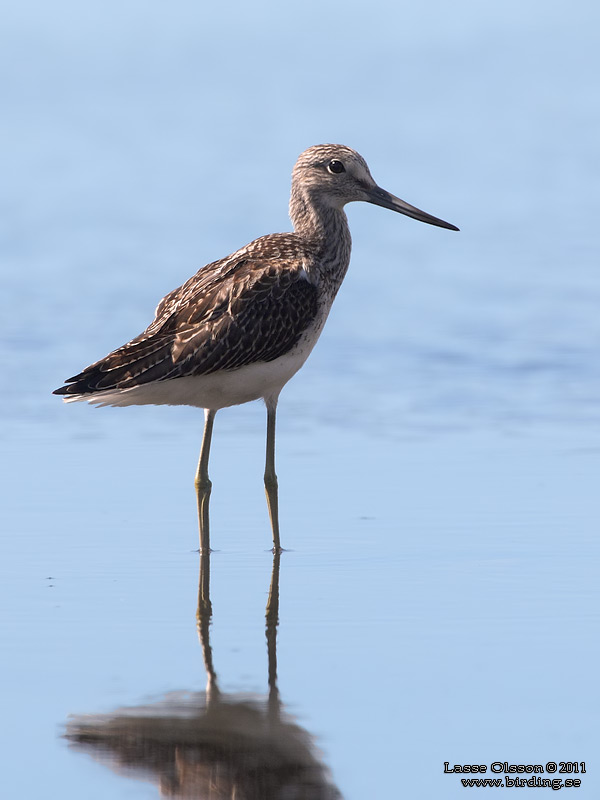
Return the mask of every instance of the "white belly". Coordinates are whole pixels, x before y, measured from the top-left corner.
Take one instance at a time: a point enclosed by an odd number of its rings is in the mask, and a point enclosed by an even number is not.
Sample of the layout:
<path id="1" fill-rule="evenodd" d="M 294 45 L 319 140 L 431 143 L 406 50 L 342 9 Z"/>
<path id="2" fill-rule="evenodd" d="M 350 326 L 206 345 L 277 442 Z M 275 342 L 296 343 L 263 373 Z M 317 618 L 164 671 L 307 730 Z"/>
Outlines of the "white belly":
<path id="1" fill-rule="evenodd" d="M 216 410 L 262 398 L 268 399 L 277 397 L 282 388 L 301 367 L 312 349 L 316 338 L 311 342 L 306 341 L 289 353 L 269 362 L 260 362 L 232 370 L 225 370 L 206 375 L 176 378 L 144 384 L 126 390 L 110 390 L 70 398 L 65 396 L 66 403 L 83 400 L 99 406 L 124 406 L 149 404 L 186 405 Z"/>
<path id="2" fill-rule="evenodd" d="M 312 326 L 308 329 L 295 347 L 283 356 L 268 362 L 259 362 L 231 370 L 224 370 L 205 375 L 168 379 L 146 383 L 127 389 L 113 389 L 64 398 L 65 402 L 85 401 L 99 406 L 162 405 L 185 405 L 215 410 L 252 401 L 260 398 L 276 400 L 282 388 L 304 364 L 322 332 L 331 306 L 330 302 L 323 305 Z"/>

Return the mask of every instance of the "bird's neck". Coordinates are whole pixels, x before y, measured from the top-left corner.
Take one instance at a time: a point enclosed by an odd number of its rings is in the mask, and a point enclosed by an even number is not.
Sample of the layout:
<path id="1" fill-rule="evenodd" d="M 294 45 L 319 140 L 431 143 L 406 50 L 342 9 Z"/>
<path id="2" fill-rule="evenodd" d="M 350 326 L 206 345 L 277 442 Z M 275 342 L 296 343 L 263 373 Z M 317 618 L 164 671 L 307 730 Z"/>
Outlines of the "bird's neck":
<path id="1" fill-rule="evenodd" d="M 307 193 L 293 186 L 290 204 L 290 214 L 295 233 L 304 239 L 313 249 L 317 257 L 320 272 L 326 277 L 340 284 L 348 268 L 351 250 L 351 238 L 347 218 L 343 208 L 337 208 L 318 201 Z"/>

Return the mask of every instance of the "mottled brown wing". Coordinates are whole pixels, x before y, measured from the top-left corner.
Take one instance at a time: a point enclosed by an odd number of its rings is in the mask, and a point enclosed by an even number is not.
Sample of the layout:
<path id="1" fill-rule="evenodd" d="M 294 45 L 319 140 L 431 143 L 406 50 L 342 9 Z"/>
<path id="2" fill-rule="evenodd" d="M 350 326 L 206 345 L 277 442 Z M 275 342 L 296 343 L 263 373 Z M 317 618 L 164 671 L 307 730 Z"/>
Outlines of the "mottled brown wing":
<path id="1" fill-rule="evenodd" d="M 171 318 L 172 314 L 192 301 L 211 294 L 214 290 L 225 285 L 236 273 L 247 265 L 248 258 L 235 254 L 206 265 L 179 287 L 166 295 L 157 306 L 155 313 L 155 319 L 148 329 L 149 330 Z"/>
<path id="2" fill-rule="evenodd" d="M 241 278 L 239 271 L 233 291 L 219 291 L 213 301 L 204 308 L 194 304 L 178 313 L 177 333 L 172 348 L 173 363 L 178 365 L 182 375 L 206 374 L 223 369 L 233 369 L 253 363 L 271 361 L 291 350 L 317 314 L 317 289 L 307 278 L 306 273 L 296 270 L 281 270 L 271 265 L 258 273 L 253 265 L 246 278 Z"/>
<path id="3" fill-rule="evenodd" d="M 224 369 L 230 370 L 259 361 L 271 361 L 292 349 L 316 316 L 318 305 L 317 290 L 296 262 L 282 269 L 281 262 L 241 258 L 234 262 L 230 259 L 206 267 L 181 287 L 165 297 L 158 306 L 156 318 L 144 333 L 67 381 L 68 385 L 56 390 L 56 394 L 71 395 L 89 394 L 114 389 L 125 389 L 150 382 L 209 373 Z"/>

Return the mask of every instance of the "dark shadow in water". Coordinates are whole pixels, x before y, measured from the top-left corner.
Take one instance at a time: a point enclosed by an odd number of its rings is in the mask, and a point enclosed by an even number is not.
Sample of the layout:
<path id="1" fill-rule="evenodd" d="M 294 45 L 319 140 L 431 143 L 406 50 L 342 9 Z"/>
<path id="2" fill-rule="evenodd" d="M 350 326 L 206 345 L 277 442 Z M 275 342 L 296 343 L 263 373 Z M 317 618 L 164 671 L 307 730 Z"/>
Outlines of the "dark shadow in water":
<path id="1" fill-rule="evenodd" d="M 68 723 L 66 736 L 73 746 L 98 758 L 117 772 L 156 783 L 163 797 L 250 800 L 340 800 L 341 796 L 314 748 L 312 737 L 284 712 L 278 691 L 276 646 L 279 606 L 279 579 L 280 555 L 275 552 L 266 615 L 266 633 L 268 656 L 268 692 L 267 697 L 226 693 L 219 689 L 209 636 L 212 612 L 210 596 L 210 549 L 206 547 L 201 552 L 197 624 L 208 680 L 205 692 L 173 693 L 150 705 L 118 709 L 110 714 L 73 717 Z"/>

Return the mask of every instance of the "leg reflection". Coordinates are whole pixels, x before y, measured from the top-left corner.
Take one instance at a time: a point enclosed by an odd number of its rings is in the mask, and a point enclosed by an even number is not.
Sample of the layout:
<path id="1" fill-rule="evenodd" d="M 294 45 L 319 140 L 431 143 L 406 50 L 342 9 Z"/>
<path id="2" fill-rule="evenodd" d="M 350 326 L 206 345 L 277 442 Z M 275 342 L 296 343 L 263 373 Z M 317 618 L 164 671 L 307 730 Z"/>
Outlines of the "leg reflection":
<path id="1" fill-rule="evenodd" d="M 162 797 L 182 798 L 259 798 L 263 800 L 278 798 L 310 798 L 314 800 L 341 800 L 341 796 L 314 746 L 313 737 L 284 711 L 278 692 L 276 643 L 278 627 L 280 553 L 274 553 L 269 595 L 265 615 L 268 658 L 268 701 L 261 695 L 218 690 L 209 636 L 212 617 L 210 590 L 210 552 L 207 548 L 201 552 L 198 597 L 197 625 L 208 681 L 207 692 L 171 693 L 157 703 L 119 709 L 104 715 L 86 715 L 69 720 L 67 735 L 71 743 L 103 760 L 117 772 L 158 784 Z"/>
<path id="2" fill-rule="evenodd" d="M 210 627 L 212 620 L 212 603 L 210 597 L 210 548 L 201 551 L 197 611 L 196 616 L 198 636 L 202 649 L 204 663 L 207 676 L 207 699 L 208 703 L 217 699 L 220 693 L 213 661 L 212 648 L 210 642 Z M 271 579 L 265 616 L 266 622 L 265 632 L 267 645 L 269 694 L 268 699 L 269 711 L 272 718 L 278 717 L 280 710 L 280 700 L 277 682 L 277 632 L 279 621 L 279 594 L 280 552 L 274 552 Z"/>
<path id="3" fill-rule="evenodd" d="M 271 717 L 278 716 L 280 709 L 280 701 L 277 683 L 277 630 L 279 622 L 279 588 L 280 552 L 275 550 L 273 560 L 271 581 L 266 610 L 266 633 L 268 662 L 269 710 Z"/>
<path id="4" fill-rule="evenodd" d="M 217 683 L 217 678 L 213 663 L 212 649 L 210 643 L 210 627 L 212 616 L 212 604 L 210 598 L 210 548 L 207 546 L 201 549 L 197 615 L 196 615 L 198 635 L 202 649 L 204 663 L 207 676 L 207 687 L 206 691 L 207 705 L 219 697 L 219 691 Z"/>

